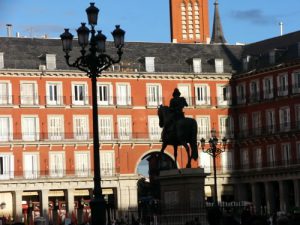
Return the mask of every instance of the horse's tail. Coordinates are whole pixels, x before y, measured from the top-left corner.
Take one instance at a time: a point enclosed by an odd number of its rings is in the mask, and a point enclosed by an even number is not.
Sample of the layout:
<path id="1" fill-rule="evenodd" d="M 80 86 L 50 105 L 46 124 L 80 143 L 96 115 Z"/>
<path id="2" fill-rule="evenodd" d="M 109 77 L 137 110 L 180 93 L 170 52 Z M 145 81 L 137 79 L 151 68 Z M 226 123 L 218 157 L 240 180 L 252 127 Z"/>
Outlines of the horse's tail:
<path id="1" fill-rule="evenodd" d="M 192 136 L 190 145 L 191 149 L 191 158 L 195 160 L 199 159 L 198 158 L 198 153 L 197 136 L 198 128 L 196 120 L 193 120 L 194 123 L 192 125 L 192 134 L 191 132 Z"/>

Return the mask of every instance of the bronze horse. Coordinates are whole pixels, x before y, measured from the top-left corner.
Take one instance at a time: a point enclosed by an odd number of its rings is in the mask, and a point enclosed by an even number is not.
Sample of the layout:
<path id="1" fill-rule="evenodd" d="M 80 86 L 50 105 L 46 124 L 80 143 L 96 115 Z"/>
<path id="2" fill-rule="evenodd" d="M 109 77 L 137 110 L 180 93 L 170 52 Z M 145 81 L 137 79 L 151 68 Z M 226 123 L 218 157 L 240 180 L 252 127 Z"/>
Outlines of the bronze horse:
<path id="1" fill-rule="evenodd" d="M 185 148 L 187 153 L 188 159 L 187 163 L 186 168 L 191 168 L 191 159 L 198 160 L 197 135 L 197 123 L 195 119 L 189 118 L 183 118 L 174 122 L 173 128 L 174 126 L 174 132 L 165 132 L 162 136 L 162 141 L 161 156 L 167 146 L 168 145 L 172 145 L 174 149 L 174 154 L 175 162 L 177 162 L 177 150 L 178 146 L 183 145 Z M 172 116 L 169 106 L 162 106 L 162 105 L 158 108 L 159 126 L 164 128 L 165 124 L 169 124 Z M 189 152 L 191 148 L 191 153 Z"/>

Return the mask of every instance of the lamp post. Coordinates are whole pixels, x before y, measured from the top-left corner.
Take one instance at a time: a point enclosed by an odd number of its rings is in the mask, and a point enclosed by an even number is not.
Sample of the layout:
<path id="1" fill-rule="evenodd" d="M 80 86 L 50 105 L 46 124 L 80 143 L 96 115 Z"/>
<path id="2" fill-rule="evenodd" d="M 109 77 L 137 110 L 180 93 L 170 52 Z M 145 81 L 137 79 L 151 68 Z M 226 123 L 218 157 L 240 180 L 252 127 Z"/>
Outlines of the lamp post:
<path id="1" fill-rule="evenodd" d="M 216 157 L 222 153 L 223 152 L 224 152 L 226 147 L 227 141 L 226 137 L 225 136 L 222 140 L 222 143 L 220 143 L 222 148 L 218 148 L 219 141 L 217 137 L 216 136 L 216 130 L 213 128 L 211 131 L 211 137 L 208 142 L 210 147 L 206 149 L 205 148 L 205 139 L 203 138 L 202 137 L 200 141 L 201 143 L 201 147 L 203 151 L 203 152 L 207 153 L 213 157 L 213 161 L 214 179 L 214 205 L 217 206 L 218 206 L 218 201 L 217 186 L 216 167 Z"/>
<path id="2" fill-rule="evenodd" d="M 87 73 L 88 77 L 91 78 L 92 92 L 93 139 L 94 169 L 94 185 L 93 198 L 90 203 L 91 209 L 92 225 L 103 225 L 107 222 L 105 217 L 106 209 L 106 205 L 102 193 L 101 185 L 100 164 L 99 142 L 98 121 L 97 89 L 97 77 L 99 77 L 102 71 L 105 70 L 114 64 L 120 62 L 123 53 L 122 49 L 124 45 L 124 41 L 125 31 L 121 30 L 119 25 L 116 25 L 116 29 L 112 33 L 114 40 L 114 44 L 117 50 L 118 57 L 115 59 L 105 53 L 106 36 L 100 31 L 96 34 L 95 26 L 97 23 L 99 9 L 93 5 L 95 4 L 90 2 L 90 6 L 86 9 L 88 20 L 91 30 L 85 26 L 85 23 L 81 23 L 81 26 L 77 29 L 78 39 L 78 43 L 81 48 L 80 53 L 82 54 L 72 63 L 70 63 L 70 57 L 69 53 L 71 52 L 72 48 L 73 35 L 69 31 L 69 29 L 65 29 L 65 32 L 60 36 L 62 41 L 63 50 L 65 53 L 66 64 L 71 67 L 74 67 L 82 71 Z"/>

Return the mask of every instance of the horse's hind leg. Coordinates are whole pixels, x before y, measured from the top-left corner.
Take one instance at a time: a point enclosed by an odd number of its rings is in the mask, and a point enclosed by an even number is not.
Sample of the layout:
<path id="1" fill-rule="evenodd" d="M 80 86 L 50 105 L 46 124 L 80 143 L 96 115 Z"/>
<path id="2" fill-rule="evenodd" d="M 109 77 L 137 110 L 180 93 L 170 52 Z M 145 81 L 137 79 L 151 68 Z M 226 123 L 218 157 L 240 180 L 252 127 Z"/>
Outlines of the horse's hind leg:
<path id="1" fill-rule="evenodd" d="M 188 161 L 186 167 L 187 168 L 191 168 L 191 160 L 190 149 L 187 143 L 184 143 L 183 146 L 185 147 L 187 154 Z"/>

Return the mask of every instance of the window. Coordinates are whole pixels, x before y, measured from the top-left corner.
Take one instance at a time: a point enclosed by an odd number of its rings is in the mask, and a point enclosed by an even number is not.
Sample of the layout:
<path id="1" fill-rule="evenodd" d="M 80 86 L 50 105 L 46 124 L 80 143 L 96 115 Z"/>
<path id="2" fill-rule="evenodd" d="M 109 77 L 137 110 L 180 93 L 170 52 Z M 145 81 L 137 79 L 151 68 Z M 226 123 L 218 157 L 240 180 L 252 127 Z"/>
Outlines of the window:
<path id="1" fill-rule="evenodd" d="M 90 172 L 90 156 L 89 152 L 75 152 L 75 172 L 76 176 L 82 177 L 86 177 L 89 176 Z"/>
<path id="2" fill-rule="evenodd" d="M 47 101 L 47 105 L 62 105 L 63 103 L 62 85 L 62 83 L 60 82 L 47 82 L 46 86 L 47 90 L 47 95 L 46 97 Z"/>
<path id="3" fill-rule="evenodd" d="M 247 71 L 248 69 L 249 64 L 250 60 L 250 56 L 247 56 L 243 58 L 243 71 Z"/>
<path id="4" fill-rule="evenodd" d="M 64 119 L 62 115 L 49 115 L 48 118 L 48 138 L 51 140 L 63 140 L 64 138 Z"/>
<path id="5" fill-rule="evenodd" d="M 118 119 L 118 131 L 119 139 L 124 140 L 130 140 L 131 138 L 132 131 L 131 126 L 131 117 L 127 116 L 119 116 Z"/>
<path id="6" fill-rule="evenodd" d="M 200 154 L 200 167 L 204 168 L 204 172 L 207 173 L 211 173 L 211 156 L 207 153 L 201 151 Z"/>
<path id="7" fill-rule="evenodd" d="M 106 116 L 102 115 L 104 116 L 99 116 L 99 136 L 100 140 L 113 140 L 113 120 L 112 116 Z"/>
<path id="8" fill-rule="evenodd" d="M 276 133 L 275 132 L 275 128 L 276 130 L 275 123 L 275 111 L 273 110 L 266 110 L 266 130 L 268 134 Z"/>
<path id="9" fill-rule="evenodd" d="M 215 72 L 218 73 L 223 73 L 224 72 L 223 59 L 215 59 Z"/>
<path id="10" fill-rule="evenodd" d="M 259 86 L 259 81 L 257 80 L 253 81 L 251 81 L 250 84 L 250 102 L 255 102 L 259 101 L 260 97 Z"/>
<path id="11" fill-rule="evenodd" d="M 193 58 L 193 69 L 194 73 L 201 73 L 202 71 L 201 58 Z"/>
<path id="12" fill-rule="evenodd" d="M 198 126 L 198 139 L 199 139 L 203 138 L 207 140 L 209 139 L 211 134 L 210 133 L 210 120 L 209 116 L 204 116 L 198 117 L 197 115 L 196 119 Z"/>
<path id="13" fill-rule="evenodd" d="M 271 145 L 267 146 L 267 162 L 269 167 L 275 167 L 276 163 L 275 147 L 275 145 Z"/>
<path id="14" fill-rule="evenodd" d="M 222 158 L 222 162 L 223 172 L 228 172 L 232 171 L 233 167 L 233 152 L 231 151 L 226 151 L 224 152 L 223 152 L 221 156 Z"/>
<path id="15" fill-rule="evenodd" d="M 237 102 L 238 104 L 242 104 L 246 102 L 245 86 L 245 84 L 239 84 L 239 86 L 238 84 L 236 88 L 237 98 Z"/>
<path id="16" fill-rule="evenodd" d="M 147 89 L 147 105 L 150 106 L 154 106 L 156 107 L 162 104 L 162 88 L 160 84 L 148 84 L 146 85 Z"/>
<path id="17" fill-rule="evenodd" d="M 125 83 L 117 83 L 117 105 L 120 106 L 124 106 L 131 105 L 131 92 L 130 85 Z"/>
<path id="18" fill-rule="evenodd" d="M 240 115 L 239 118 L 239 135 L 242 137 L 247 137 L 248 135 L 248 118 L 247 114 L 242 114 L 244 115 Z"/>
<path id="19" fill-rule="evenodd" d="M 279 115 L 280 127 L 280 131 L 289 131 L 290 129 L 290 108 L 288 107 L 283 107 L 279 109 Z"/>
<path id="20" fill-rule="evenodd" d="M 217 94 L 218 104 L 219 106 L 226 105 L 230 105 L 231 103 L 231 87 L 227 85 L 218 85 L 217 88 Z"/>
<path id="21" fill-rule="evenodd" d="M 300 142 L 296 142 L 296 152 L 297 162 L 299 165 L 300 159 Z"/>
<path id="22" fill-rule="evenodd" d="M 11 83 L 8 81 L 0 81 L 0 105 L 8 105 L 12 104 L 12 92 Z"/>
<path id="23" fill-rule="evenodd" d="M 24 178 L 27 179 L 35 179 L 38 177 L 39 173 L 39 157 L 38 153 L 24 153 L 23 158 L 23 162 L 24 168 L 23 166 L 24 172 Z"/>
<path id="24" fill-rule="evenodd" d="M 273 51 L 270 51 L 269 54 L 269 63 L 271 64 L 275 64 L 276 60 L 276 53 L 273 49 Z"/>
<path id="25" fill-rule="evenodd" d="M 49 172 L 51 177 L 63 177 L 65 172 L 65 156 L 64 152 L 50 152 L 49 155 Z"/>
<path id="26" fill-rule="evenodd" d="M 284 96 L 288 95 L 288 74 L 286 73 L 282 74 L 279 74 L 277 78 L 278 96 Z"/>
<path id="27" fill-rule="evenodd" d="M 88 103 L 88 95 L 87 84 L 83 83 L 75 83 L 73 84 L 72 85 L 72 104 L 75 105 L 87 105 Z"/>
<path id="28" fill-rule="evenodd" d="M 2 52 L 0 52 L 0 69 L 3 69 L 4 67 L 4 53 Z"/>
<path id="29" fill-rule="evenodd" d="M 22 80 L 21 85 L 21 104 L 24 105 L 37 105 L 38 103 L 38 97 L 37 84 L 36 82 L 32 82 L 28 81 L 29 82 L 23 82 Z"/>
<path id="30" fill-rule="evenodd" d="M 204 85 L 196 85 L 195 88 L 196 105 L 209 105 L 210 103 L 210 89 L 208 85 L 206 84 L 202 84 Z"/>
<path id="31" fill-rule="evenodd" d="M 255 167 L 257 168 L 261 168 L 262 166 L 262 155 L 261 148 L 256 148 L 254 152 L 255 156 L 254 155 L 255 163 Z"/>
<path id="32" fill-rule="evenodd" d="M 264 91 L 263 89 L 264 93 L 264 99 L 269 99 L 273 98 L 273 78 L 271 77 L 267 77 L 263 79 L 263 85 Z"/>
<path id="33" fill-rule="evenodd" d="M 155 65 L 154 61 L 155 57 L 145 57 L 145 64 L 146 72 L 155 72 Z"/>
<path id="34" fill-rule="evenodd" d="M 113 176 L 115 172 L 115 161 L 114 163 L 115 156 L 113 151 L 100 151 L 100 167 L 101 175 L 104 176 Z"/>
<path id="35" fill-rule="evenodd" d="M 14 176 L 14 155 L 10 154 L 1 153 L 0 156 L 0 180 L 5 179 L 13 178 Z"/>
<path id="36" fill-rule="evenodd" d="M 249 153 L 248 149 L 241 149 L 241 167 L 245 169 L 248 169 L 249 167 Z"/>
<path id="37" fill-rule="evenodd" d="M 261 133 L 261 127 L 262 129 L 261 122 L 261 112 L 253 112 L 252 115 L 252 131 L 254 132 L 251 132 L 255 135 L 260 135 Z"/>
<path id="38" fill-rule="evenodd" d="M 25 141 L 34 141 L 39 140 L 39 119 L 37 116 L 33 116 L 25 115 L 27 116 L 22 116 L 21 124 L 22 128 L 22 139 Z"/>
<path id="39" fill-rule="evenodd" d="M 148 128 L 149 136 L 150 140 L 159 140 L 161 136 L 162 128 L 159 127 L 159 118 L 156 116 L 149 116 L 148 119 Z"/>
<path id="40" fill-rule="evenodd" d="M 181 96 L 185 98 L 189 107 L 190 106 L 192 105 L 191 91 L 190 86 L 189 84 L 178 84 L 178 88 L 181 93 Z"/>
<path id="41" fill-rule="evenodd" d="M 56 68 L 56 55 L 54 54 L 46 54 L 46 66 L 48 70 L 55 70 Z"/>
<path id="42" fill-rule="evenodd" d="M 77 116 L 73 116 L 73 124 L 74 138 L 77 140 L 87 140 L 89 137 L 89 129 L 88 120 L 88 116 L 82 115 L 75 115 Z"/>
<path id="43" fill-rule="evenodd" d="M 108 83 L 109 84 L 102 83 L 98 83 L 97 85 L 98 89 L 97 93 L 98 101 L 98 105 L 113 105 L 113 96 L 112 85 Z"/>
<path id="44" fill-rule="evenodd" d="M 282 155 L 283 165 L 288 166 L 290 164 L 291 158 L 291 154 L 290 143 L 285 143 L 281 145 L 282 153 Z"/>
<path id="45" fill-rule="evenodd" d="M 293 89 L 293 93 L 300 93 L 300 71 L 296 71 L 292 73 L 292 77 Z"/>
<path id="46" fill-rule="evenodd" d="M 220 127 L 219 132 L 220 130 L 220 136 L 221 138 L 225 137 L 228 138 L 232 137 L 234 132 L 233 119 L 232 117 L 221 117 L 219 118 L 220 122 L 219 120 Z"/>
<path id="47" fill-rule="evenodd" d="M 2 116 L 1 114 L 0 119 L 0 142 L 2 142 L 9 141 L 13 139 L 13 133 L 12 120 L 11 116 Z"/>
<path id="48" fill-rule="evenodd" d="M 296 115 L 295 114 L 296 125 L 299 130 L 300 126 L 300 105 L 296 105 L 295 108 L 295 113 Z"/>

